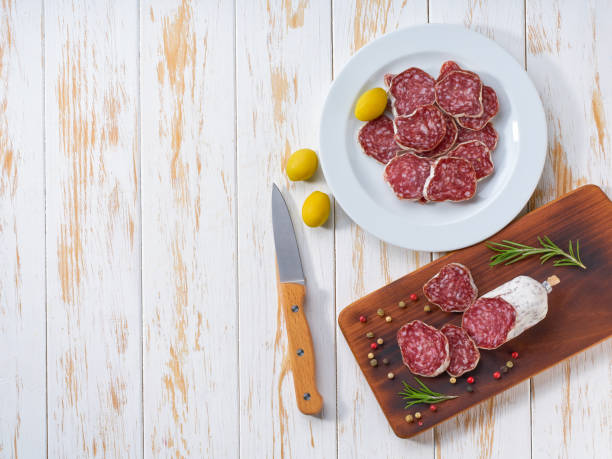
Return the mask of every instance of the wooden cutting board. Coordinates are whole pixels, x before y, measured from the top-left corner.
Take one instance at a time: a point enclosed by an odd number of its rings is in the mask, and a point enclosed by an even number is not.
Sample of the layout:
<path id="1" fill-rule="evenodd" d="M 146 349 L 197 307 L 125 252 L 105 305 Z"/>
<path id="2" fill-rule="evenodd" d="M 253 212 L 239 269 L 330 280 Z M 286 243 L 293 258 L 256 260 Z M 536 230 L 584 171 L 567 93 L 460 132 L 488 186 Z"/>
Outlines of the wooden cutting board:
<path id="1" fill-rule="evenodd" d="M 588 270 L 572 267 L 553 267 L 551 262 L 541 265 L 537 257 L 532 257 L 508 266 L 490 267 L 488 263 L 492 252 L 482 243 L 454 252 L 427 265 L 356 301 L 341 312 L 338 319 L 339 325 L 353 353 L 393 430 L 399 437 L 407 438 L 424 431 L 550 367 L 612 336 L 612 262 L 612 204 L 600 188 L 588 184 L 520 218 L 488 240 L 497 241 L 506 239 L 531 245 L 537 245 L 537 236 L 547 235 L 566 251 L 568 240 L 580 239 L 581 258 Z M 555 273 L 561 281 L 549 296 L 549 309 L 546 319 L 496 350 L 482 350 L 480 363 L 476 369 L 451 384 L 446 373 L 434 378 L 421 378 L 433 391 L 460 396 L 438 406 L 437 412 L 433 413 L 423 404 L 405 410 L 403 401 L 397 394 L 402 388 L 402 379 L 412 385 L 417 383 L 403 364 L 395 336 L 400 326 L 411 320 L 418 319 L 439 328 L 446 323 L 460 324 L 461 314 L 446 313 L 433 306 L 430 313 L 424 312 L 425 301 L 422 292 L 422 285 L 449 262 L 459 262 L 469 266 L 480 293 L 484 293 L 519 275 L 528 275 L 540 281 Z M 384 344 L 374 351 L 379 366 L 372 367 L 367 357 L 372 341 L 365 336 L 368 331 L 384 339 Z M 512 351 L 520 353 L 512 369 L 498 381 L 491 375 L 511 359 Z M 423 425 L 405 422 L 405 414 L 421 411 Z M 389 324 L 376 313 L 380 307 L 393 318 Z M 466 376 L 474 376 L 473 393 L 467 392 Z M 409 300 L 410 293 L 417 293 L 419 298 L 415 303 Z M 402 299 L 408 306 L 402 309 L 397 306 Z M 366 324 L 359 321 L 361 315 L 368 317 Z M 388 371 L 395 374 L 393 381 L 387 378 Z M 381 364 L 384 358 L 390 359 L 388 365 Z"/>

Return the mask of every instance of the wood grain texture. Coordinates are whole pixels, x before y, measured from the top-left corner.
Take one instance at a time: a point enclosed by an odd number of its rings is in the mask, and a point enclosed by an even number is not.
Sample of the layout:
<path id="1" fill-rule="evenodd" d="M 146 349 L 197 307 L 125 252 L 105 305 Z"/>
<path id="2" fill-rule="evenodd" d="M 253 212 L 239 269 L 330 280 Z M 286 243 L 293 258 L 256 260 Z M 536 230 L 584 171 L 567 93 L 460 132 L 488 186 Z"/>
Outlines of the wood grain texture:
<path id="1" fill-rule="evenodd" d="M 471 456 L 476 457 L 525 457 L 530 455 L 530 444 L 526 442 L 516 443 L 512 436 L 502 435 L 495 435 L 495 433 L 511 430 L 520 437 L 528 437 L 530 433 L 530 414 L 529 381 L 525 381 L 508 391 L 460 415 L 456 418 L 436 428 L 435 432 L 437 457 Z M 523 0 L 504 1 L 498 0 L 485 2 L 470 0 L 455 1 L 443 0 L 430 0 L 430 22 L 459 24 L 476 31 L 494 40 L 513 56 L 523 66 L 525 59 L 525 20 Z"/>
<path id="2" fill-rule="evenodd" d="M 0 457 L 43 457 L 46 450 L 45 287 L 44 268 L 44 237 L 45 232 L 44 201 L 43 98 L 42 36 L 41 29 L 42 10 L 41 3 L 18 4 L 12 0 L 0 3 L 0 369 Z"/>
<path id="3" fill-rule="evenodd" d="M 333 218 L 322 228 L 308 228 L 301 221 L 301 206 L 306 196 L 316 190 L 327 191 L 320 171 L 308 182 L 289 183 L 284 171 L 290 153 L 300 148 L 316 148 L 320 112 L 331 78 L 331 17 L 330 2 L 307 2 L 300 0 L 250 1 L 237 1 L 236 17 L 238 184 L 238 222 L 240 357 L 240 451 L 243 456 L 278 457 L 333 457 L 336 453 L 336 411 L 335 395 Z M 305 309 L 315 345 L 317 384 L 324 401 L 323 410 L 318 417 L 304 416 L 296 406 L 288 362 L 286 332 L 277 303 L 275 275 L 275 259 L 271 219 L 271 191 L 273 182 L 277 183 L 287 202 L 298 240 L 306 281 Z"/>
<path id="4" fill-rule="evenodd" d="M 543 225 L 547 225 L 552 241 L 566 241 L 574 237 L 577 225 L 584 224 L 582 236 L 589 242 L 581 246 L 581 256 L 588 269 L 584 270 L 573 267 L 555 267 L 550 263 L 542 264 L 536 256 L 508 266 L 490 267 L 489 262 L 490 250 L 482 243 L 452 253 L 360 299 L 342 311 L 338 321 L 350 347 L 396 434 L 403 437 L 412 436 L 443 421 L 572 356 L 612 336 L 612 313 L 606 300 L 607 274 L 612 268 L 612 248 L 607 242 L 612 235 L 612 228 L 603 222 L 612 221 L 612 203 L 597 186 L 584 186 L 510 224 L 490 239 L 532 242 L 536 239 Z M 423 415 L 423 427 L 405 422 L 403 403 L 397 395 L 401 388 L 400 379 L 414 385 L 413 377 L 403 363 L 395 338 L 400 325 L 413 320 L 421 320 L 438 328 L 449 322 L 460 325 L 462 315 L 442 312 L 438 307 L 427 313 L 422 308 L 428 302 L 423 298 L 416 304 L 406 299 L 408 292 L 417 291 L 446 264 L 452 262 L 462 263 L 469 267 L 480 293 L 485 293 L 520 275 L 527 275 L 541 282 L 554 274 L 562 280 L 548 296 L 548 313 L 543 321 L 495 350 L 482 350 L 479 365 L 469 375 L 476 379 L 472 395 L 465 391 L 465 377 L 457 378 L 457 384 L 451 385 L 446 374 L 433 378 L 425 378 L 425 382 L 433 391 L 460 396 L 456 399 L 442 403 L 437 413 Z M 369 350 L 370 341 L 363 334 L 367 328 L 388 343 L 376 351 L 377 359 L 389 358 L 389 367 L 372 367 L 364 356 Z M 501 380 L 495 380 L 491 375 L 508 361 L 513 350 L 520 354 L 514 366 Z M 398 320 L 389 323 L 376 316 L 376 310 L 381 307 Z M 427 411 L 427 405 L 418 405 L 408 411 Z M 397 376 L 392 382 L 385 377 L 386 371 L 391 371 Z M 504 451 L 517 451 L 517 446 L 504 445 Z M 397 305 L 398 301 L 407 301 L 407 307 L 401 310 Z M 363 315 L 369 321 L 364 324 L 358 320 Z M 507 419 L 509 413 L 497 413 Z M 491 423 L 492 406 L 488 417 Z M 576 297 L 584 301 L 576 304 Z"/>
<path id="5" fill-rule="evenodd" d="M 526 16 L 527 36 L 527 69 L 539 92 L 547 114 L 549 151 L 543 175 L 532 201 L 532 206 L 538 206 L 583 183 L 593 183 L 599 185 L 611 196 L 612 146 L 610 138 L 610 122 L 612 114 L 612 32 L 609 27 L 610 3 L 603 1 L 582 2 L 579 9 L 574 2 L 528 0 Z M 534 457 L 607 457 L 612 449 L 612 437 L 610 433 L 612 406 L 612 340 L 608 341 L 535 378 L 532 385 L 532 449 Z"/>
<path id="6" fill-rule="evenodd" d="M 172 456 L 181 457 L 235 457 L 238 453 L 237 315 L 236 310 L 235 177 L 233 33 L 233 8 L 226 2 L 192 2 L 178 1 L 145 1 L 141 3 L 141 72 L 143 263 L 144 379 L 144 452 L 146 457 Z"/>
<path id="7" fill-rule="evenodd" d="M 429 433 L 411 441 L 409 445 L 394 436 L 339 331 L 337 332 L 338 456 L 343 457 L 403 457 L 409 446 L 411 455 L 417 457 L 433 455 L 433 435 Z M 419 253 L 391 246 L 366 233 L 349 219 L 340 207 L 336 205 L 336 307 L 337 313 L 348 304 L 372 290 L 383 285 L 423 264 L 430 262 L 430 253 Z M 333 49 L 334 75 L 338 74 L 354 52 L 370 41 L 384 34 L 405 26 L 427 23 L 427 0 L 417 1 L 349 2 L 335 1 L 333 7 Z"/>
<path id="8" fill-rule="evenodd" d="M 48 452 L 51 457 L 104 455 L 130 457 L 140 457 L 142 447 L 140 250 L 138 118 L 138 66 L 137 3 L 61 1 L 47 4 L 45 8 L 45 65 L 47 230 L 48 352 Z"/>

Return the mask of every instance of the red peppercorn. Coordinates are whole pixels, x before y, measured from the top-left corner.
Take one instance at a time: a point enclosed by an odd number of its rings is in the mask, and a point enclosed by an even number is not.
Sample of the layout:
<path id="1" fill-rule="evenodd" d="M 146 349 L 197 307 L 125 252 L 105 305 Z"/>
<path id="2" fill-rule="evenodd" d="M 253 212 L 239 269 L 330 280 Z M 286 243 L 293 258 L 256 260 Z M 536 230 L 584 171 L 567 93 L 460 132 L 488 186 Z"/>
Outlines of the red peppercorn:
<path id="1" fill-rule="evenodd" d="M 361 320 L 359 321 L 363 323 L 367 322 L 367 318 L 366 317 L 362 315 L 363 316 L 360 316 L 359 320 Z"/>
<path id="2" fill-rule="evenodd" d="M 371 343 L 370 345 L 371 349 L 376 350 L 378 346 L 377 343 Z"/>
<path id="3" fill-rule="evenodd" d="M 493 377 L 496 379 L 500 379 L 501 377 L 501 376 L 500 372 L 497 372 L 497 371 L 493 373 Z"/>
<path id="4" fill-rule="evenodd" d="M 429 411 L 436 412 L 437 410 L 437 406 L 433 404 L 431 405 L 430 405 L 429 409 L 431 410 Z"/>
<path id="5" fill-rule="evenodd" d="M 423 425 L 423 421 L 418 421 L 418 425 L 421 426 Z"/>
<path id="6" fill-rule="evenodd" d="M 467 382 L 470 384 L 473 384 L 474 382 L 474 378 L 471 376 L 467 378 Z"/>
<path id="7" fill-rule="evenodd" d="M 515 351 L 514 353 L 513 351 L 511 355 L 513 359 L 517 359 L 519 355 L 518 352 Z"/>
<path id="8" fill-rule="evenodd" d="M 410 298 L 412 301 L 416 301 L 418 300 L 418 296 L 416 294 L 412 293 L 410 296 Z"/>

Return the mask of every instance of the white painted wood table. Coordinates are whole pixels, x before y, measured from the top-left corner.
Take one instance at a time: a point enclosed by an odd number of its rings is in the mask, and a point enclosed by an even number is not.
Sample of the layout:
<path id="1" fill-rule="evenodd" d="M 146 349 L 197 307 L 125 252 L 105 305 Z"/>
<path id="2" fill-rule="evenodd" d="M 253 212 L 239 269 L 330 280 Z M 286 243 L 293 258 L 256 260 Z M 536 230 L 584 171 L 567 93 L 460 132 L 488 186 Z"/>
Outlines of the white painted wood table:
<path id="1" fill-rule="evenodd" d="M 337 206 L 324 229 L 306 229 L 300 222 L 301 200 L 314 189 L 327 190 L 321 172 L 309 183 L 290 183 L 282 172 L 291 150 L 317 146 L 319 115 L 329 84 L 354 52 L 374 38 L 401 27 L 428 22 L 459 23 L 495 39 L 524 65 L 539 91 L 547 113 L 550 147 L 542 180 L 528 207 L 534 208 L 584 183 L 595 183 L 612 195 L 612 5 L 609 1 L 485 0 L 404 0 L 364 1 L 324 0 L 86 1 L 2 0 L 0 7 L 0 457 L 350 457 L 604 458 L 612 451 L 612 341 L 603 343 L 410 441 L 394 437 L 337 327 L 336 315 L 346 304 L 438 256 L 393 248 L 361 231 Z M 295 223 L 309 285 L 306 308 L 316 346 L 318 382 L 326 403 L 321 417 L 302 416 L 295 406 L 283 324 L 277 308 L 270 209 L 271 182 L 277 182 L 285 192 Z"/>

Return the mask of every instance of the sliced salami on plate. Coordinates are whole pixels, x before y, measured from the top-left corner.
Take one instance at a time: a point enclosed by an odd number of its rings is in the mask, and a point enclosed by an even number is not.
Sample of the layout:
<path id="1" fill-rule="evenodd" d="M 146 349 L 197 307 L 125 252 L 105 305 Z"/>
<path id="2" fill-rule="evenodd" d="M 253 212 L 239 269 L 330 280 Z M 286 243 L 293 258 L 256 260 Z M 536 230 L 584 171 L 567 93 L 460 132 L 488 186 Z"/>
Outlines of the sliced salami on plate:
<path id="1" fill-rule="evenodd" d="M 448 60 L 450 61 L 445 61 L 442 65 L 440 69 L 440 72 L 438 77 L 437 80 L 438 81 L 444 77 L 448 72 L 457 70 L 461 70 L 461 67 L 454 61 Z"/>
<path id="2" fill-rule="evenodd" d="M 368 122 L 360 129 L 358 136 L 358 140 L 365 154 L 375 159 L 383 164 L 387 164 L 391 159 L 395 157 L 399 148 L 395 141 L 394 125 L 391 119 L 384 115 L 376 119 Z"/>
<path id="3" fill-rule="evenodd" d="M 488 122 L 494 117 L 495 117 L 499 110 L 499 103 L 496 92 L 490 86 L 483 86 L 482 91 L 482 96 L 483 112 L 481 116 L 477 117 L 457 117 L 458 124 L 467 129 L 478 130 L 483 129 Z"/>
<path id="4" fill-rule="evenodd" d="M 419 200 L 423 199 L 423 189 L 425 182 L 430 174 L 431 164 L 430 160 L 417 156 L 410 152 L 406 152 L 390 160 L 385 168 L 383 176 L 394 192 L 400 199 Z"/>
<path id="5" fill-rule="evenodd" d="M 450 201 L 457 202 L 467 200 L 474 196 L 476 191 L 477 183 L 476 173 L 471 163 L 463 159 L 445 156 L 438 159 L 432 166 L 432 171 L 425 184 L 424 191 L 424 198 L 429 201 Z"/>
<path id="6" fill-rule="evenodd" d="M 412 67 L 402 72 L 390 79 L 385 76 L 385 84 L 388 80 L 390 84 L 389 92 L 393 99 L 392 104 L 394 115 L 398 116 L 411 114 L 418 108 L 424 106 L 433 104 L 435 101 L 435 92 L 434 87 L 435 81 L 429 74 L 418 68 Z"/>
<path id="7" fill-rule="evenodd" d="M 450 376 L 457 377 L 461 376 L 467 372 L 474 370 L 478 364 L 480 357 L 480 353 L 476 345 L 464 329 L 455 325 L 449 324 L 445 324 L 440 330 L 446 337 L 449 343 L 450 357 L 450 362 L 446 371 Z"/>
<path id="8" fill-rule="evenodd" d="M 445 266 L 423 286 L 423 292 L 428 301 L 436 305 L 446 312 L 464 312 L 475 301 L 478 295 L 478 290 L 473 280 L 470 270 L 464 265 L 457 263 L 450 263 Z"/>
<path id="9" fill-rule="evenodd" d="M 446 133 L 446 121 L 443 113 L 432 105 L 417 108 L 411 115 L 399 116 L 395 118 L 395 142 L 402 148 L 406 150 L 413 150 L 419 152 L 432 150 L 440 144 L 444 138 Z"/>
<path id="10" fill-rule="evenodd" d="M 457 145 L 449 152 L 449 156 L 465 159 L 471 163 L 475 171 L 477 180 L 484 179 L 493 173 L 494 167 L 488 147 L 480 141 L 476 140 L 472 140 Z"/>
<path id="11" fill-rule="evenodd" d="M 444 137 L 438 146 L 432 150 L 416 153 L 420 156 L 430 158 L 435 158 L 443 155 L 447 153 L 455 144 L 458 134 L 458 128 L 454 120 L 451 116 L 444 114 L 446 125 L 446 132 Z"/>
<path id="12" fill-rule="evenodd" d="M 402 359 L 404 363 L 413 374 L 428 377 L 434 377 L 442 373 L 448 368 L 450 361 L 449 343 L 446 337 L 441 331 L 418 320 L 414 320 L 404 325 L 398 330 L 397 337 L 397 341 L 402 355 Z"/>
<path id="13" fill-rule="evenodd" d="M 457 143 L 461 143 L 472 140 L 478 140 L 484 143 L 489 149 L 492 153 L 494 151 L 497 145 L 498 139 L 498 133 L 490 122 L 485 125 L 483 129 L 477 131 L 463 128 L 461 127 L 458 128 L 459 130 L 457 138 Z"/>
<path id="14" fill-rule="evenodd" d="M 442 110 L 448 114 L 455 117 L 465 116 L 470 117 L 477 117 L 481 116 L 483 112 L 482 95 L 482 83 L 479 77 L 474 73 L 461 70 L 453 70 L 445 73 L 443 77 L 435 84 L 435 89 L 436 101 Z"/>

